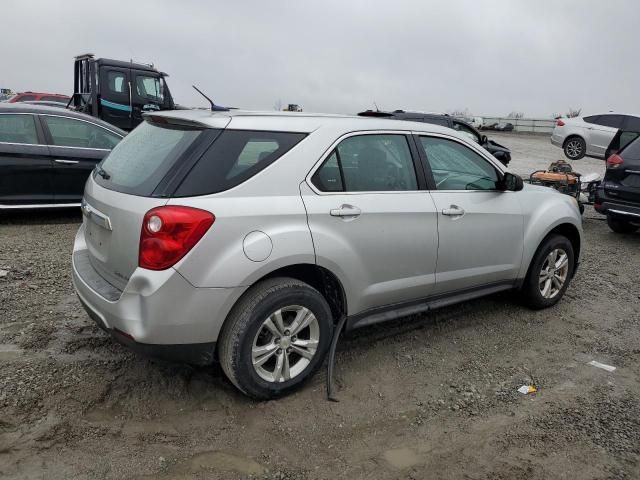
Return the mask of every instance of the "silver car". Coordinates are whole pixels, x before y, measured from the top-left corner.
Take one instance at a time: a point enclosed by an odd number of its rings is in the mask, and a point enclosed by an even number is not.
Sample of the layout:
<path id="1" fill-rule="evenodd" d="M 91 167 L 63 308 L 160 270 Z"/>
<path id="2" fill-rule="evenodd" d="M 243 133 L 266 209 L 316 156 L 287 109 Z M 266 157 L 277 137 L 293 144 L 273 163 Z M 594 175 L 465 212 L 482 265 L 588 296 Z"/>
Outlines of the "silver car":
<path id="1" fill-rule="evenodd" d="M 571 118 L 558 118 L 551 137 L 551 143 L 563 149 L 566 157 L 571 160 L 577 160 L 586 156 L 605 159 L 613 140 L 618 131 L 640 133 L 640 115 L 635 115 L 615 113 L 602 114 Z M 619 150 L 637 135 L 632 135 L 626 142 L 624 138 L 617 140 L 625 143 L 618 145 L 613 149 Z"/>
<path id="2" fill-rule="evenodd" d="M 298 387 L 322 365 L 339 318 L 349 330 L 506 290 L 518 291 L 529 307 L 551 307 L 562 297 L 576 269 L 581 248 L 581 218 L 575 200 L 550 189 L 526 185 L 477 144 L 450 129 L 431 124 L 358 117 L 277 113 L 173 111 L 150 114 L 96 169 L 86 184 L 83 205 L 84 221 L 76 236 L 73 254 L 73 284 L 89 315 L 119 342 L 149 355 L 208 365 L 217 358 L 229 379 L 245 394 L 262 399 L 282 395 Z"/>

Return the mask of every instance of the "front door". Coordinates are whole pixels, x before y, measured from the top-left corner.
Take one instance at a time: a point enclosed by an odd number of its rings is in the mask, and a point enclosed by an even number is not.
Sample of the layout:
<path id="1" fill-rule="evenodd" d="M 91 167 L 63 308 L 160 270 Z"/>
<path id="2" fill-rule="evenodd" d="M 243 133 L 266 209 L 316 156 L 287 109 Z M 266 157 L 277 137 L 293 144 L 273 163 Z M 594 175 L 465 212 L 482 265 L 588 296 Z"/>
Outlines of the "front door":
<path id="1" fill-rule="evenodd" d="M 10 114 L 0 113 L 0 205 L 9 206 L 47 204 L 53 203 L 53 194 L 51 184 L 52 165 L 48 148 L 34 116 L 30 114 L 22 114 L 14 113 Z"/>
<path id="2" fill-rule="evenodd" d="M 131 130 L 134 126 L 132 115 L 132 104 L 131 75 L 129 69 L 109 66 L 101 66 L 99 72 L 100 79 L 99 116 L 101 119 L 117 127 L 126 130 Z"/>
<path id="3" fill-rule="evenodd" d="M 519 272 L 523 253 L 523 219 L 516 192 L 505 192 L 498 189 L 500 173 L 492 163 L 478 152 L 452 137 L 421 135 L 418 142 L 426 159 L 426 167 L 431 170 L 434 188 L 430 191 L 438 213 L 438 225 L 439 241 L 435 293 L 445 293 L 516 280 Z"/>
<path id="4" fill-rule="evenodd" d="M 56 203 L 79 203 L 82 197 L 86 181 L 98 162 L 102 160 L 121 139 L 120 135 L 92 122 L 64 116 L 42 114 L 40 117 L 49 146 L 52 160 L 52 187 Z"/>
<path id="5" fill-rule="evenodd" d="M 410 137 L 403 134 L 358 132 L 341 140 L 307 182 L 301 184 L 301 193 L 306 209 L 318 264 L 336 273 L 346 289 L 349 316 L 369 309 L 427 297 L 434 288 L 437 247 L 437 217 L 434 204 L 416 172 L 417 152 Z"/>

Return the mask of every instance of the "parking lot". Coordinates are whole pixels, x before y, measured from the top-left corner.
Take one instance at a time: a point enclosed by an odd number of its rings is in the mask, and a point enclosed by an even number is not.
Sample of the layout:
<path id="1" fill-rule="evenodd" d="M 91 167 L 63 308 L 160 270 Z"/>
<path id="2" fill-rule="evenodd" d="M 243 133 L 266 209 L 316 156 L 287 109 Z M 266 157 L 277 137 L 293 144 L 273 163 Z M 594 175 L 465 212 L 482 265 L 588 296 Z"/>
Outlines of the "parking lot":
<path id="1" fill-rule="evenodd" d="M 254 402 L 236 391 L 218 369 L 159 363 L 135 356 L 114 342 L 86 316 L 72 290 L 69 253 L 81 218 L 79 212 L 11 213 L 0 215 L 0 477 L 28 479 L 212 478 L 321 479 L 350 478 L 393 479 L 453 478 L 485 479 L 640 478 L 640 292 L 637 267 L 640 263 L 640 234 L 620 235 L 611 232 L 601 217 L 588 206 L 584 218 L 585 243 L 579 270 L 564 298 L 556 307 L 541 311 L 526 310 L 511 293 L 498 295 L 356 332 L 338 345 L 336 384 L 338 403 L 326 401 L 324 370 L 297 393 L 276 401 Z M 513 150 L 512 170 L 524 176 L 563 157 L 546 136 L 490 133 L 490 137 Z M 586 158 L 573 164 L 580 173 L 604 172 L 603 161 Z M 612 373 L 587 364 L 593 360 L 617 367 Z M 525 396 L 516 390 L 523 385 L 535 385 L 539 392 Z"/>

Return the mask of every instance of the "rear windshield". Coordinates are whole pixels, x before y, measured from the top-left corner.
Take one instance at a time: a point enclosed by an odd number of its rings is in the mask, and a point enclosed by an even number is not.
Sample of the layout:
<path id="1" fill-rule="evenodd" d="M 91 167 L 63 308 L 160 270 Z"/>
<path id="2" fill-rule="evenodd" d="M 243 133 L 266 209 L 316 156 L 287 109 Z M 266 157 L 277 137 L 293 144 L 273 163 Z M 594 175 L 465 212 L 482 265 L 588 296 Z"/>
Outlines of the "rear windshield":
<path id="1" fill-rule="evenodd" d="M 623 158 L 637 160 L 635 159 L 640 159 L 640 139 L 635 132 L 629 132 L 635 138 L 631 138 L 627 141 L 628 143 L 626 146 L 622 146 L 623 150 L 622 150 L 621 154 Z"/>
<path id="2" fill-rule="evenodd" d="M 145 121 L 124 138 L 98 166 L 94 173 L 94 180 L 101 185 L 109 189 L 140 196 L 150 196 L 163 178 L 176 163 L 187 156 L 202 133 L 202 129 L 179 128 L 158 126 Z"/>
<path id="3" fill-rule="evenodd" d="M 302 133 L 259 131 L 235 130 L 224 130 L 212 145 L 191 170 L 175 192 L 175 196 L 181 197 L 202 195 L 220 192 L 236 186 L 250 178 L 274 162 L 297 144 L 306 136 Z"/>

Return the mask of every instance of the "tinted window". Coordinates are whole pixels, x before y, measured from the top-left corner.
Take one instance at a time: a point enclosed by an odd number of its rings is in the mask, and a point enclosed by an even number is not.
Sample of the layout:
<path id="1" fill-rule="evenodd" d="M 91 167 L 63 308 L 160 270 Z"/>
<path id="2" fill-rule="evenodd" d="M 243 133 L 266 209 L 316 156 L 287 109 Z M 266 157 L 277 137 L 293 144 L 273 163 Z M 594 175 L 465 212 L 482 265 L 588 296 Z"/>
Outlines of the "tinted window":
<path id="1" fill-rule="evenodd" d="M 19 102 L 32 101 L 36 100 L 37 97 L 34 95 L 22 95 L 18 97 L 17 101 Z"/>
<path id="2" fill-rule="evenodd" d="M 420 141 L 424 149 L 438 190 L 493 190 L 497 188 L 498 175 L 495 168 L 485 159 L 467 147 L 455 141 L 437 137 L 426 137 L 422 136 Z"/>
<path id="3" fill-rule="evenodd" d="M 603 126 L 615 128 L 621 128 L 622 124 L 623 116 L 621 115 L 600 115 L 596 123 Z"/>
<path id="4" fill-rule="evenodd" d="M 39 144 L 33 115 L 0 114 L 0 142 L 4 142 L 30 144 Z"/>
<path id="5" fill-rule="evenodd" d="M 622 158 L 636 159 L 640 159 L 640 140 L 637 136 L 635 141 L 630 142 L 626 147 L 621 153 Z"/>
<path id="6" fill-rule="evenodd" d="M 160 79 L 156 77 L 138 75 L 136 78 L 136 94 L 143 99 L 160 103 L 163 101 L 163 93 Z"/>
<path id="7" fill-rule="evenodd" d="M 287 152 L 304 138 L 305 134 L 299 133 L 229 130 L 225 130 L 221 134 L 188 174 L 176 191 L 176 196 L 191 196 L 208 194 L 223 191 L 238 185 L 250 178 L 274 162 Z"/>
<path id="8" fill-rule="evenodd" d="M 316 187 L 324 191 L 406 191 L 418 189 L 414 165 L 405 135 L 383 134 L 350 136 L 341 142 L 332 154 L 313 177 L 313 182 Z"/>
<path id="9" fill-rule="evenodd" d="M 623 128 L 625 131 L 636 132 L 640 133 L 640 118 L 638 117 L 630 116 L 626 116 L 625 119 L 625 123 Z"/>
<path id="10" fill-rule="evenodd" d="M 66 117 L 48 116 L 42 116 L 49 129 L 52 139 L 52 144 L 58 146 L 62 146 L 105 149 L 111 149 L 117 145 L 121 139 L 121 137 L 103 128 L 91 123 Z"/>
<path id="11" fill-rule="evenodd" d="M 588 123 L 597 123 L 600 116 L 598 115 L 592 115 L 594 116 L 583 117 L 583 120 Z"/>
<path id="12" fill-rule="evenodd" d="M 108 72 L 107 80 L 109 88 L 113 93 L 126 93 L 126 79 L 124 74 L 120 72 L 113 71 Z"/>
<path id="13" fill-rule="evenodd" d="M 143 122 L 123 139 L 101 163 L 100 166 L 110 178 L 94 175 L 95 181 L 104 186 L 113 190 L 144 196 L 150 195 L 172 166 L 181 159 L 202 133 L 201 129 L 184 129 L 160 127 L 147 122 Z"/>

